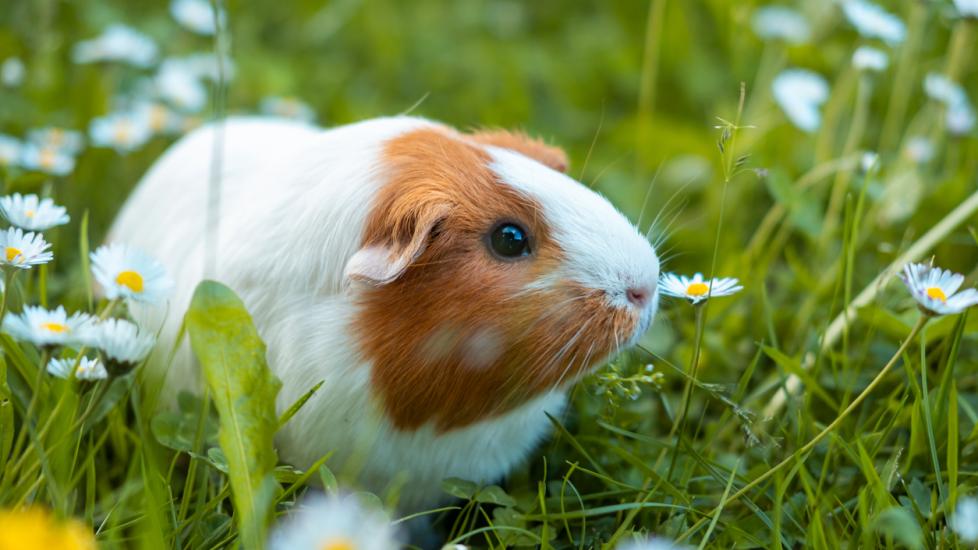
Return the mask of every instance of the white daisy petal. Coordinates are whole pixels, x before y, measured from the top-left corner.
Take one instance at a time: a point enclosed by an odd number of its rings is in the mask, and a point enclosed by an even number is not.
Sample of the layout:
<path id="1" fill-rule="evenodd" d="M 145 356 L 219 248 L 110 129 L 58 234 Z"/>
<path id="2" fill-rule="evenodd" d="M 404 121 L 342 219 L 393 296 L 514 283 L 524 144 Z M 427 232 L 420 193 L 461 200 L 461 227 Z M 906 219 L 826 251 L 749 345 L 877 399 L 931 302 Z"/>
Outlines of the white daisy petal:
<path id="1" fill-rule="evenodd" d="M 945 122 L 947 129 L 951 134 L 960 135 L 969 133 L 976 124 L 976 115 L 967 93 L 961 85 L 938 73 L 930 73 L 925 77 L 924 84 L 925 93 L 932 99 L 945 105 Z"/>
<path id="2" fill-rule="evenodd" d="M 800 69 L 788 69 L 777 75 L 772 83 L 772 90 L 774 98 L 791 122 L 801 130 L 811 133 L 818 129 L 821 124 L 821 117 L 820 106 L 829 98 L 829 86 L 823 77 L 811 71 Z"/>
<path id="3" fill-rule="evenodd" d="M 260 110 L 263 114 L 285 118 L 312 123 L 316 121 L 316 114 L 313 108 L 307 104 L 295 98 L 287 97 L 269 97 L 263 99 L 260 104 Z"/>
<path id="4" fill-rule="evenodd" d="M 668 539 L 659 537 L 652 537 L 645 539 L 638 539 L 624 542 L 616 547 L 616 550 L 690 550 L 693 548 L 686 545 L 680 544 Z"/>
<path id="5" fill-rule="evenodd" d="M 7 313 L 3 320 L 2 329 L 16 339 L 30 342 L 38 346 L 63 345 L 76 347 L 85 343 L 90 336 L 94 320 L 92 316 L 82 313 L 76 313 L 69 317 L 62 306 L 52 311 L 36 306 L 25 306 L 21 314 Z"/>
<path id="6" fill-rule="evenodd" d="M 41 199 L 35 194 L 23 195 L 15 193 L 0 198 L 0 214 L 13 225 L 31 231 L 43 231 L 59 225 L 67 224 L 70 219 L 65 208 L 54 204 L 53 200 L 49 198 Z"/>
<path id="7" fill-rule="evenodd" d="M 919 305 L 922 310 L 931 315 L 950 315 L 957 314 L 978 303 L 978 292 L 974 289 L 967 289 L 957 292 L 964 280 L 963 275 L 921 263 L 912 263 L 906 265 L 900 275 L 901 279 Z"/>
<path id="8" fill-rule="evenodd" d="M 117 61 L 140 67 L 148 67 L 156 60 L 158 47 L 152 39 L 130 27 L 120 24 L 112 24 L 101 35 L 95 38 L 77 43 L 72 50 L 73 62 L 81 64 L 105 61 Z"/>
<path id="9" fill-rule="evenodd" d="M 72 368 L 75 368 L 75 378 L 79 380 L 94 381 L 108 378 L 108 373 L 105 368 L 97 358 L 80 357 L 82 358 L 51 359 L 46 368 L 47 372 L 59 378 L 66 379 L 70 378 Z"/>
<path id="10" fill-rule="evenodd" d="M 41 233 L 25 233 L 19 228 L 12 227 L 0 232 L 0 264 L 7 265 L 23 269 L 28 269 L 35 265 L 45 264 L 53 260 L 53 253 L 48 250 L 51 245 L 45 241 Z"/>
<path id="11" fill-rule="evenodd" d="M 869 38 L 878 38 L 892 45 L 900 44 L 906 37 L 906 28 L 902 20 L 874 3 L 864 0 L 845 0 L 842 4 L 843 14 L 862 36 Z"/>
<path id="12" fill-rule="evenodd" d="M 930 161 L 934 157 L 935 151 L 934 145 L 930 139 L 922 136 L 915 136 L 908 139 L 904 149 L 908 157 L 915 163 L 922 164 Z"/>
<path id="13" fill-rule="evenodd" d="M 173 285 L 164 268 L 158 261 L 140 251 L 118 243 L 101 246 L 91 254 L 92 271 L 95 278 L 104 290 L 107 298 L 112 299 L 123 297 L 150 304 L 158 304 L 168 297 Z"/>
<path id="14" fill-rule="evenodd" d="M 23 146 L 20 140 L 8 135 L 0 134 L 0 167 L 15 166 L 19 164 L 21 159 Z"/>
<path id="15" fill-rule="evenodd" d="M 207 0 L 173 0 L 170 5 L 170 14 L 181 26 L 197 34 L 209 36 L 214 34 L 216 29 L 214 12 L 211 3 Z M 226 13 L 222 10 L 217 13 L 223 27 L 226 18 Z"/>
<path id="16" fill-rule="evenodd" d="M 978 18 L 978 0 L 954 0 L 954 4 L 960 15 L 966 18 Z"/>
<path id="17" fill-rule="evenodd" d="M 854 52 L 852 60 L 853 66 L 860 70 L 880 72 L 887 68 L 889 61 L 888 55 L 882 50 L 868 46 L 861 46 Z"/>
<path id="18" fill-rule="evenodd" d="M 755 32 L 760 38 L 782 40 L 791 44 L 801 44 L 809 41 L 811 34 L 810 25 L 802 14 L 793 9 L 781 6 L 765 6 L 755 10 L 751 22 Z"/>
<path id="19" fill-rule="evenodd" d="M 129 321 L 121 319 L 109 319 L 98 323 L 94 326 L 87 343 L 103 352 L 110 361 L 126 364 L 132 366 L 140 363 L 148 356 L 155 344 L 155 336 L 141 329 L 135 324 Z"/>
<path id="20" fill-rule="evenodd" d="M 11 57 L 4 60 L 0 65 L 0 82 L 3 86 L 12 88 L 17 87 L 23 84 L 26 73 L 26 68 L 22 60 L 16 57 Z"/>
<path id="21" fill-rule="evenodd" d="M 354 548 L 358 550 L 387 550 L 400 547 L 395 530 L 381 512 L 364 507 L 353 495 L 347 496 L 319 496 L 307 499 L 292 516 L 278 524 L 271 534 L 268 545 L 270 550 L 318 549 L 329 548 Z"/>
<path id="22" fill-rule="evenodd" d="M 966 543 L 970 544 L 978 542 L 978 499 L 971 497 L 964 497 L 959 499 L 954 514 L 950 519 L 949 524 L 953 531 Z"/>

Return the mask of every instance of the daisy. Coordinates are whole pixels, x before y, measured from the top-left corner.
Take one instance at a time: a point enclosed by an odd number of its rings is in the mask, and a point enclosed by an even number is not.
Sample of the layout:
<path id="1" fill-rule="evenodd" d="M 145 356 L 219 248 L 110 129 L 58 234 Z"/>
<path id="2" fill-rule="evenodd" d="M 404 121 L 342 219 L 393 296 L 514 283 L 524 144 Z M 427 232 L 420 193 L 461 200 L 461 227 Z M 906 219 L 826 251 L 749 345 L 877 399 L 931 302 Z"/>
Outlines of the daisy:
<path id="1" fill-rule="evenodd" d="M 181 116 L 161 102 L 149 101 L 137 103 L 133 110 L 134 116 L 143 120 L 153 134 L 169 134 L 178 133 L 183 129 L 184 122 Z"/>
<path id="2" fill-rule="evenodd" d="M 0 65 L 0 82 L 3 86 L 12 88 L 20 86 L 23 83 L 26 72 L 24 64 L 18 57 L 12 57 L 5 60 Z"/>
<path id="3" fill-rule="evenodd" d="M 857 69 L 863 71 L 869 71 L 882 72 L 887 68 L 889 60 L 887 54 L 882 50 L 868 46 L 860 46 L 854 53 L 852 60 L 853 66 Z"/>
<path id="4" fill-rule="evenodd" d="M 708 298 L 731 295 L 743 289 L 737 278 L 716 278 L 706 281 L 701 273 L 696 273 L 692 278 L 667 272 L 659 282 L 659 289 L 662 294 L 689 300 L 694 305 L 704 301 Z"/>
<path id="5" fill-rule="evenodd" d="M 48 373 L 56 377 L 64 379 L 69 379 L 73 368 L 75 369 L 74 374 L 76 379 L 91 381 L 104 379 L 108 378 L 108 373 L 105 368 L 97 358 L 80 357 L 79 358 L 52 359 L 48 364 L 46 369 Z"/>
<path id="6" fill-rule="evenodd" d="M 395 536 L 395 531 L 382 512 L 366 508 L 353 496 L 326 496 L 320 495 L 309 499 L 289 518 L 278 525 L 273 531 L 268 544 L 270 550 L 387 550 L 401 547 Z"/>
<path id="7" fill-rule="evenodd" d="M 978 290 L 971 288 L 957 292 L 964 280 L 963 275 L 922 263 L 910 263 L 905 266 L 900 276 L 906 286 L 923 311 L 930 315 L 940 315 L 957 314 L 978 303 Z"/>
<path id="8" fill-rule="evenodd" d="M 157 54 L 157 46 L 152 39 L 130 27 L 120 24 L 112 24 L 101 35 L 93 39 L 76 43 L 72 51 L 72 58 L 75 63 L 81 64 L 105 61 L 117 61 L 130 64 L 139 67 L 149 67 L 155 61 Z"/>
<path id="9" fill-rule="evenodd" d="M 40 265 L 50 262 L 53 258 L 53 253 L 48 250 L 51 245 L 45 241 L 41 234 L 32 232 L 25 233 L 19 228 L 10 227 L 5 231 L 0 231 L 0 265 L 8 265 L 23 269 L 28 269 L 35 265 Z"/>
<path id="10" fill-rule="evenodd" d="M 954 513 L 950 520 L 949 524 L 956 534 L 965 542 L 970 544 L 978 541 L 978 499 L 971 497 L 964 497 L 959 500 Z"/>
<path id="11" fill-rule="evenodd" d="M 316 117 L 315 111 L 307 104 L 295 98 L 287 97 L 267 97 L 262 100 L 260 104 L 260 109 L 263 114 L 292 119 L 311 123 L 315 121 Z"/>
<path id="12" fill-rule="evenodd" d="M 13 225 L 29 231 L 43 231 L 53 227 L 66 224 L 70 219 L 64 207 L 56 205 L 50 197 L 42 200 L 35 194 L 23 195 L 15 193 L 0 198 L 0 213 Z"/>
<path id="13" fill-rule="evenodd" d="M 75 159 L 69 151 L 52 146 L 40 146 L 33 144 L 28 144 L 21 149 L 21 157 L 19 162 L 24 168 L 58 176 L 65 176 L 71 173 L 75 166 Z"/>
<path id="14" fill-rule="evenodd" d="M 215 54 L 207 52 L 191 54 L 179 59 L 193 73 L 199 77 L 211 80 L 213 82 L 217 82 L 220 78 L 222 70 L 224 79 L 229 81 L 233 79 L 236 69 L 234 61 L 229 56 L 222 56 L 219 68 L 219 58 Z"/>
<path id="15" fill-rule="evenodd" d="M 97 146 L 114 148 L 118 153 L 128 153 L 141 147 L 152 137 L 152 131 L 149 125 L 149 120 L 135 113 L 120 112 L 93 119 L 90 124 L 90 136 L 93 144 Z"/>
<path id="16" fill-rule="evenodd" d="M 906 28 L 902 20 L 879 6 L 866 0 L 844 0 L 841 5 L 845 16 L 861 35 L 868 38 L 878 38 L 892 45 L 900 44 L 906 37 Z"/>
<path id="17" fill-rule="evenodd" d="M 77 312 L 69 317 L 62 306 L 52 311 L 36 306 L 25 306 L 21 314 L 7 313 L 2 324 L 2 329 L 16 339 L 30 342 L 38 346 L 63 345 L 75 346 L 87 341 L 91 334 L 94 318 L 88 314 Z"/>
<path id="18" fill-rule="evenodd" d="M 21 156 L 22 146 L 21 142 L 17 139 L 11 136 L 0 134 L 0 167 L 5 167 L 17 165 Z"/>
<path id="19" fill-rule="evenodd" d="M 968 102 L 967 96 L 962 86 L 946 77 L 945 75 L 937 73 L 929 73 L 925 76 L 924 83 L 924 89 L 926 94 L 932 99 L 949 106 L 954 104 Z"/>
<path id="20" fill-rule="evenodd" d="M 105 291 L 107 299 L 122 297 L 151 304 L 158 303 L 167 297 L 172 287 L 172 282 L 167 275 L 163 266 L 153 258 L 140 251 L 118 243 L 101 246 L 90 255 L 93 275 Z"/>
<path id="21" fill-rule="evenodd" d="M 904 149 L 908 157 L 914 162 L 920 164 L 928 162 L 934 157 L 935 151 L 933 143 L 927 137 L 919 136 L 915 136 L 908 139 Z"/>
<path id="22" fill-rule="evenodd" d="M 860 160 L 860 166 L 863 172 L 866 173 L 871 172 L 869 171 L 878 165 L 879 159 L 879 155 L 874 152 L 864 152 Z"/>
<path id="23" fill-rule="evenodd" d="M 196 112 L 204 108 L 208 99 L 208 90 L 195 70 L 182 59 L 166 59 L 161 65 L 156 75 L 154 83 L 159 96 L 176 107 L 185 111 Z"/>
<path id="24" fill-rule="evenodd" d="M 967 18 L 978 18 L 978 0 L 954 0 L 954 5 L 961 16 Z"/>
<path id="25" fill-rule="evenodd" d="M 81 151 L 84 146 L 84 139 L 82 133 L 77 131 L 56 127 L 46 127 L 37 129 L 30 130 L 27 135 L 28 142 L 42 148 L 48 148 L 55 149 L 68 155 L 75 155 Z"/>
<path id="26" fill-rule="evenodd" d="M 209 36 L 215 34 L 215 16 L 210 2 L 206 0 L 173 0 L 170 5 L 170 14 L 180 25 L 193 32 L 202 35 Z M 218 16 L 221 26 L 225 26 L 226 14 L 222 9 Z"/>
<path id="27" fill-rule="evenodd" d="M 814 132 L 821 125 L 821 114 L 819 108 L 829 97 L 829 88 L 824 78 L 811 71 L 800 69 L 791 69 L 782 72 L 775 78 L 772 84 L 774 98 L 794 125 L 805 132 Z"/>
<path id="28" fill-rule="evenodd" d="M 945 116 L 945 122 L 948 132 L 954 135 L 968 135 L 974 127 L 976 122 L 976 115 L 970 103 L 963 102 L 948 107 Z"/>
<path id="29" fill-rule="evenodd" d="M 809 41 L 811 34 L 810 25 L 802 14 L 791 8 L 780 6 L 766 6 L 758 9 L 754 12 L 751 22 L 755 33 L 761 38 L 782 40 L 791 44 L 801 44 Z"/>
<path id="30" fill-rule="evenodd" d="M 691 547 L 676 543 L 668 539 L 655 537 L 644 539 L 636 539 L 632 541 L 626 542 L 616 546 L 616 550 L 685 550 L 693 548 Z"/>
<path id="31" fill-rule="evenodd" d="M 974 126 L 976 121 L 976 115 L 964 88 L 959 84 L 940 74 L 930 73 L 925 77 L 924 84 L 925 92 L 932 99 L 945 105 L 945 118 L 946 126 L 949 132 L 956 135 L 968 134 Z"/>
<path id="32" fill-rule="evenodd" d="M 139 328 L 135 323 L 122 319 L 109 319 L 98 323 L 87 333 L 86 344 L 101 350 L 109 361 L 132 366 L 140 363 L 147 357 L 155 344 L 155 336 Z"/>

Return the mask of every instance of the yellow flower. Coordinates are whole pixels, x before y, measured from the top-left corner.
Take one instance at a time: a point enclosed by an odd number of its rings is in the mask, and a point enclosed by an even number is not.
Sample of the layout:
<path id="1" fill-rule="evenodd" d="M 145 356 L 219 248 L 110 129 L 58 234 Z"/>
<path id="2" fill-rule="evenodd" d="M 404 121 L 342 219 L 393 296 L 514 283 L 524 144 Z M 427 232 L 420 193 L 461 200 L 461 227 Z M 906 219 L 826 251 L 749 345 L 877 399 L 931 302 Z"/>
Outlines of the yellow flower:
<path id="1" fill-rule="evenodd" d="M 71 519 L 62 521 L 55 518 L 48 512 L 41 508 L 34 507 L 20 510 L 0 510 L 0 550 L 95 550 L 96 544 L 92 532 L 80 522 Z"/>

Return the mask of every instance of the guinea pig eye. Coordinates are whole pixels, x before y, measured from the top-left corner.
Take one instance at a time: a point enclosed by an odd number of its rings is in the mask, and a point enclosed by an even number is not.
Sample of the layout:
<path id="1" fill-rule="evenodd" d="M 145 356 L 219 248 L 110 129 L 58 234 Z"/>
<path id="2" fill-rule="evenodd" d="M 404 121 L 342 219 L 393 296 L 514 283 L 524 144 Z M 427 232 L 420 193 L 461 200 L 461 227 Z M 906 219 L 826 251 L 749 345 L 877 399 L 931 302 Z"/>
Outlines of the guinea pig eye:
<path id="1" fill-rule="evenodd" d="M 489 245 L 493 253 L 497 256 L 503 259 L 513 259 L 530 255 L 529 240 L 529 236 L 527 231 L 515 223 L 507 222 L 496 226 L 489 235 Z"/>

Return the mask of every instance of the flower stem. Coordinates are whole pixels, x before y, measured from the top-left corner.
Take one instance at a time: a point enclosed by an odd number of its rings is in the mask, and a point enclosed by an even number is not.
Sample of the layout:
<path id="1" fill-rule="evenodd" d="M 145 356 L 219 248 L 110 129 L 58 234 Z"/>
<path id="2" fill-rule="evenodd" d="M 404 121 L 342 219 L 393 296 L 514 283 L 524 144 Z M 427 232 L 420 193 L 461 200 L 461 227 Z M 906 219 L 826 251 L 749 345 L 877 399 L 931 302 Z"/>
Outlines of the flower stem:
<path id="1" fill-rule="evenodd" d="M 704 318 L 704 302 L 695 306 L 695 327 L 694 348 L 689 370 L 690 375 L 686 382 L 683 399 L 679 415 L 674 423 L 669 435 L 670 439 L 676 435 L 675 448 L 671 458 L 666 480 L 670 482 L 679 452 L 681 439 L 683 435 L 690 405 L 694 382 L 698 372 L 698 367 L 702 341 Z"/>
<path id="2" fill-rule="evenodd" d="M 763 474 L 756 478 L 724 501 L 722 505 L 727 505 L 743 496 L 779 471 L 798 460 L 804 460 L 802 456 L 810 451 L 821 441 L 837 428 L 869 395 L 882 381 L 893 368 L 930 318 L 928 315 L 921 315 L 910 333 L 888 362 L 860 394 L 827 426 L 806 444 Z M 688 529 L 676 542 L 681 542 L 703 525 L 707 518 L 719 512 L 720 507 L 718 506 Z"/>

